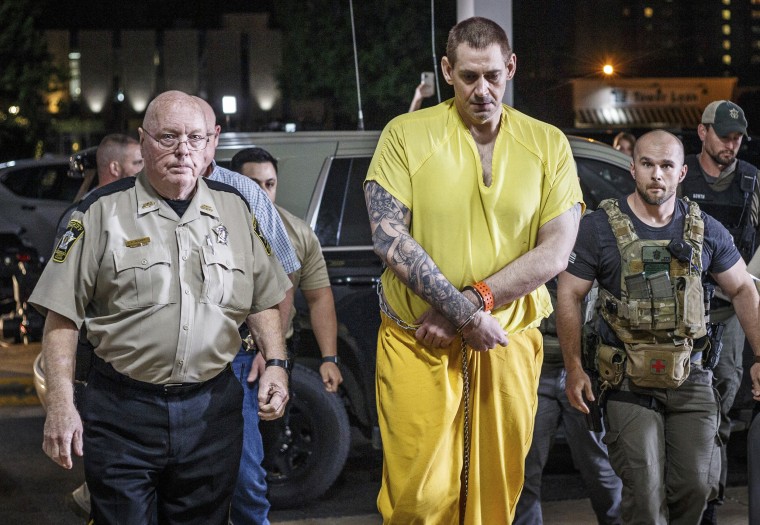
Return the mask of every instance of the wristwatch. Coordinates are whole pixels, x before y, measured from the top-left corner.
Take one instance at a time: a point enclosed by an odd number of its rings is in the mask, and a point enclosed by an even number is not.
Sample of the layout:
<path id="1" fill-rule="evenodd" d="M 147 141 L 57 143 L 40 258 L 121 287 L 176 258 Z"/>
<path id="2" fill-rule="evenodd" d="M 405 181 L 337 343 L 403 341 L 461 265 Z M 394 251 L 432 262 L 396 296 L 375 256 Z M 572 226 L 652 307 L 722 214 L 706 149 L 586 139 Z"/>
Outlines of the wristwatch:
<path id="1" fill-rule="evenodd" d="M 321 359 L 322 363 L 331 362 L 336 364 L 336 366 L 339 362 L 339 359 L 337 355 L 332 355 L 328 356 L 323 356 Z"/>
<path id="2" fill-rule="evenodd" d="M 267 368 L 271 366 L 278 366 L 284 368 L 289 375 L 291 373 L 293 365 L 292 361 L 289 359 L 270 359 L 266 361 L 265 366 Z"/>

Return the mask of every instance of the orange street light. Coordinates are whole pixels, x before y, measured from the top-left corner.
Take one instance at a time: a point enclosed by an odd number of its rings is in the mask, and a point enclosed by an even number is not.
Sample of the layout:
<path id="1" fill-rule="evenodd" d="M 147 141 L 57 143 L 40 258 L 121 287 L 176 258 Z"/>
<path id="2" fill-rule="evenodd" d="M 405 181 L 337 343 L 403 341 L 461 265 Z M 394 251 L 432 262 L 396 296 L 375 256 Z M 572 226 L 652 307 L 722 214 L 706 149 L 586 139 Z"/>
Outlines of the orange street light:
<path id="1" fill-rule="evenodd" d="M 611 76 L 614 72 L 614 67 L 610 64 L 605 64 L 602 68 L 602 72 L 607 76 Z"/>

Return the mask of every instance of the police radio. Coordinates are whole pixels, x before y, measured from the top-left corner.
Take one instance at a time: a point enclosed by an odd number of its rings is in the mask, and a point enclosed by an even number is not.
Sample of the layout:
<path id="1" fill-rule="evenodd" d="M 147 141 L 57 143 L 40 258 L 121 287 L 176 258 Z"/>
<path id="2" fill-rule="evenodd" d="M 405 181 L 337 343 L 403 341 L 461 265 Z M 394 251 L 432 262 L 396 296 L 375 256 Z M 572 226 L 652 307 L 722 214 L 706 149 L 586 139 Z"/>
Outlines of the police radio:
<path id="1" fill-rule="evenodd" d="M 691 262 L 693 248 L 692 245 L 683 240 L 678 239 L 674 239 L 668 244 L 667 249 L 671 255 L 676 258 L 679 262 L 686 263 Z"/>
<path id="2" fill-rule="evenodd" d="M 754 191 L 757 178 L 756 174 L 747 174 L 743 173 L 741 177 L 740 184 L 740 188 L 743 192 L 751 194 Z"/>

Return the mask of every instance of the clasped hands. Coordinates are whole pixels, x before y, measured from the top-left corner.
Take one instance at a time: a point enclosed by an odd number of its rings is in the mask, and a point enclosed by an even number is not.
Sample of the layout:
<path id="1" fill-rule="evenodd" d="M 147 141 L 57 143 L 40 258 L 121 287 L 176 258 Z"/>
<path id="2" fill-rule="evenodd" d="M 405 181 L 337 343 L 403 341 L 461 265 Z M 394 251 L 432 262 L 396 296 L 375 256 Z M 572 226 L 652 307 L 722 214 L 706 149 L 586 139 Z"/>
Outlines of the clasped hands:
<path id="1" fill-rule="evenodd" d="M 509 341 L 508 336 L 501 326 L 497 319 L 488 312 L 480 311 L 475 316 L 472 321 L 465 326 L 461 334 L 469 346 L 477 351 L 486 351 L 500 345 L 505 347 Z M 458 335 L 456 327 L 439 312 L 435 308 L 431 307 L 414 322 L 420 327 L 415 332 L 415 338 L 421 343 L 434 348 L 443 348 L 449 346 Z"/>

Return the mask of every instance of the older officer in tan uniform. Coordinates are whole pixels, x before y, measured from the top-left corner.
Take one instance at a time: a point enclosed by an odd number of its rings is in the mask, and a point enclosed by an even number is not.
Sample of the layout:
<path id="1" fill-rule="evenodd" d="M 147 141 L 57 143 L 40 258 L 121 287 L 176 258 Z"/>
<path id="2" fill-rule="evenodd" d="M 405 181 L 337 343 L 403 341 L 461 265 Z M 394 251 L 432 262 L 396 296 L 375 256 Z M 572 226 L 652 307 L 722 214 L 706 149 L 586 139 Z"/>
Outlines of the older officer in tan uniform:
<path id="1" fill-rule="evenodd" d="M 284 297 L 289 282 L 264 239 L 253 227 L 251 213 L 241 196 L 229 186 L 198 178 L 205 166 L 203 151 L 208 142 L 203 111 L 191 97 L 175 90 L 160 95 L 149 104 L 139 136 L 146 169 L 135 178 L 124 179 L 95 192 L 78 207 L 29 301 L 48 315 L 42 344 L 49 390 L 43 449 L 57 464 L 71 469 L 72 453 L 84 456 L 85 476 L 91 492 L 94 523 L 149 523 L 156 502 L 160 523 L 226 524 L 242 441 L 242 389 L 228 366 L 240 346 L 238 327 L 246 318 L 268 360 L 259 391 L 260 417 L 267 420 L 281 416 L 288 398 L 285 352 L 276 306 Z M 78 327 L 82 327 L 96 355 L 78 412 L 74 406 L 72 382 Z"/>

